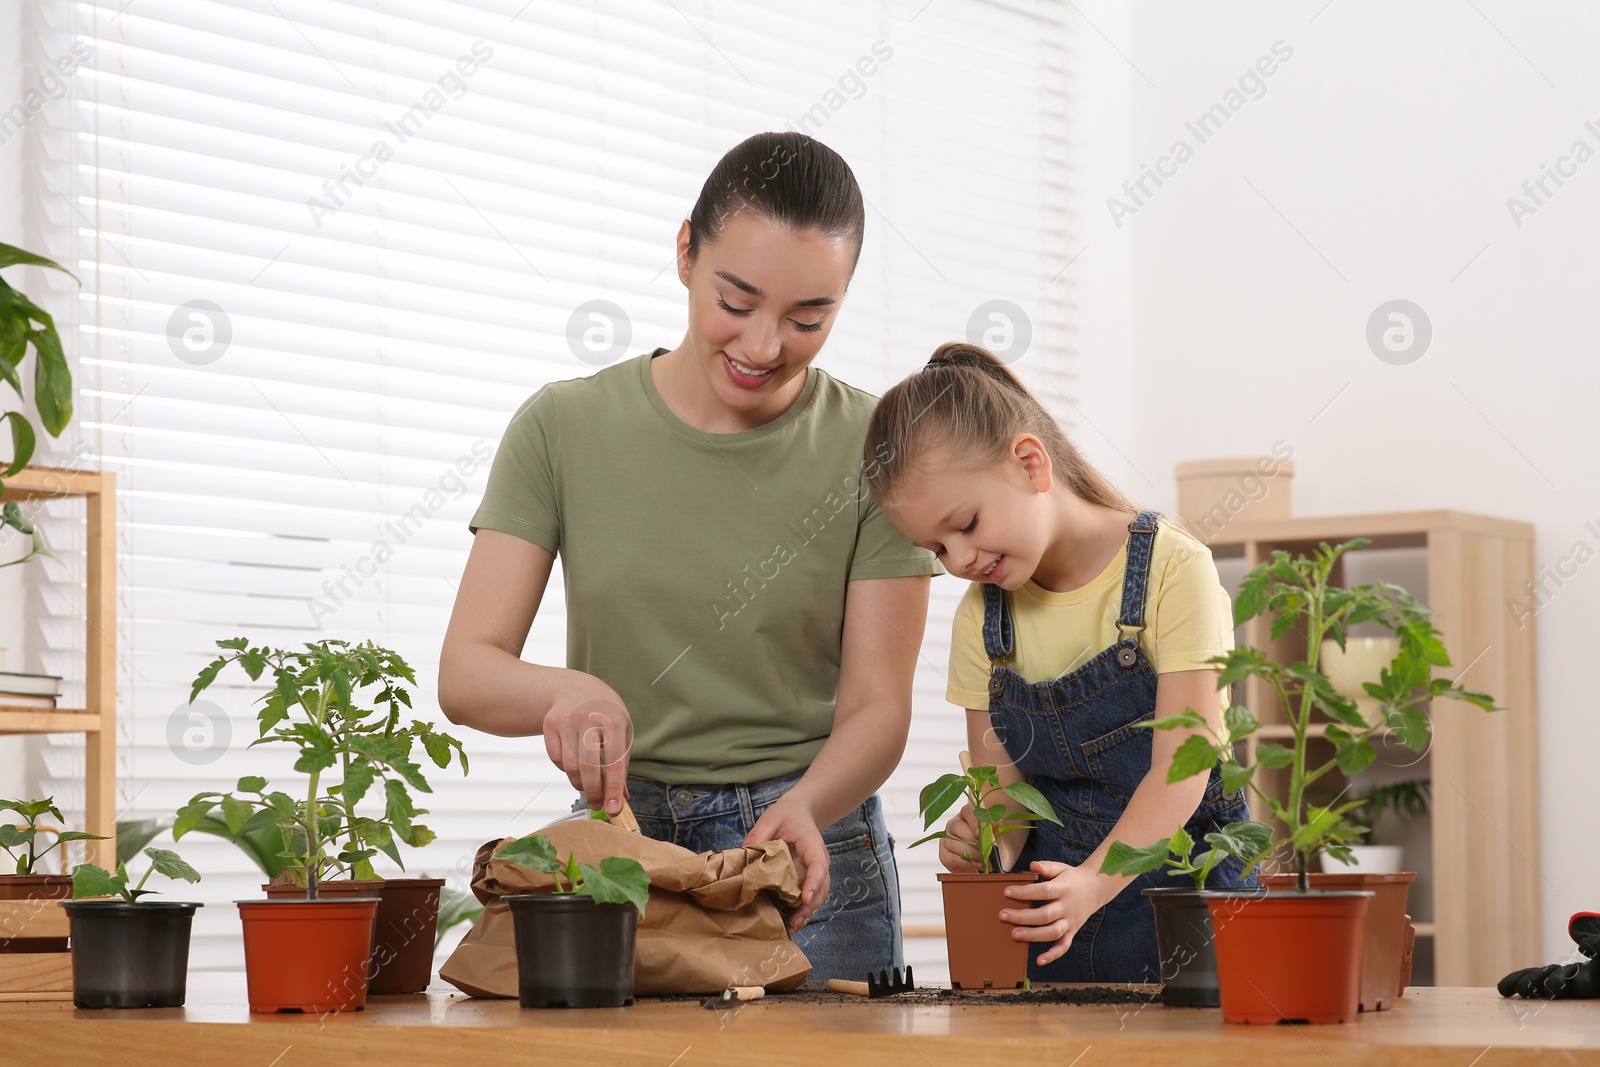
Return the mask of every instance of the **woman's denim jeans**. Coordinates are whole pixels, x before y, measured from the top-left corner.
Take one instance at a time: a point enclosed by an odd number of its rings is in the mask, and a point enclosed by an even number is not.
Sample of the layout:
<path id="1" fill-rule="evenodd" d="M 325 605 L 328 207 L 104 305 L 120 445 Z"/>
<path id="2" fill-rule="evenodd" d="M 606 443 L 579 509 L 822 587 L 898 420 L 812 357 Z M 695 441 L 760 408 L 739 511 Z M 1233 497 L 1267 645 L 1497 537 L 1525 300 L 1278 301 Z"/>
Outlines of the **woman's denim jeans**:
<path id="1" fill-rule="evenodd" d="M 899 889 L 892 845 L 878 796 L 873 797 L 822 832 L 830 854 L 831 889 L 827 901 L 793 939 L 812 964 L 811 980 L 838 978 L 860 980 L 885 968 L 903 966 Z M 761 814 L 800 780 L 800 773 L 743 785 L 691 784 L 671 785 L 630 775 L 630 805 L 645 835 L 703 853 L 739 847 Z"/>

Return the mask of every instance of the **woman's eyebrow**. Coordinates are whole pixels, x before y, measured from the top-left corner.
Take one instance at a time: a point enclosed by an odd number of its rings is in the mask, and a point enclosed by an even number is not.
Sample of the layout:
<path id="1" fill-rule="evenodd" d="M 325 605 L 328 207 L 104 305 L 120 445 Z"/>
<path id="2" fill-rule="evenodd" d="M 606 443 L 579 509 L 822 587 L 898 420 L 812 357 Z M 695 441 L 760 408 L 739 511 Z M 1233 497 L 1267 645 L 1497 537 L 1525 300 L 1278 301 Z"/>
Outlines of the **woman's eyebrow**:
<path id="1" fill-rule="evenodd" d="M 756 286 L 726 271 L 719 270 L 714 272 L 717 277 L 721 278 L 747 294 L 763 299 L 767 295 Z M 797 307 L 814 307 L 829 306 L 837 303 L 835 298 L 827 296 L 821 296 L 795 302 L 792 306 Z"/>

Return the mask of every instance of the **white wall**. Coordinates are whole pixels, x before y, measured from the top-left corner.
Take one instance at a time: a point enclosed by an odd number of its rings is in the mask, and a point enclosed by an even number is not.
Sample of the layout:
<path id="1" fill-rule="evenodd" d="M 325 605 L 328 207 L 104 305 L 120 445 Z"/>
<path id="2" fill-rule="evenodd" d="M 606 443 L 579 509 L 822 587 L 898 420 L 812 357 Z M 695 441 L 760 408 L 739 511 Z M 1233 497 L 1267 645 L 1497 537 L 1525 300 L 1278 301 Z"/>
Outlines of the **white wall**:
<path id="1" fill-rule="evenodd" d="M 1593 355 L 1596 234 L 1600 234 L 1600 161 L 1590 161 L 1517 227 L 1506 200 L 1581 139 L 1600 151 L 1600 78 L 1588 46 L 1600 36 L 1600 9 L 1576 1 L 1517 6 L 1504 0 L 1391 4 L 1370 0 L 1257 1 L 1226 6 L 1145 2 L 1135 6 L 1132 21 L 1133 153 L 1126 178 L 1185 138 L 1196 154 L 1117 229 L 1103 201 L 1121 192 L 1109 182 L 1098 190 L 1101 236 L 1132 250 L 1132 368 L 1140 427 L 1117 444 L 1159 485 L 1159 493 L 1128 487 L 1157 505 L 1173 505 L 1172 466 L 1183 458 L 1261 454 L 1282 438 L 1295 450 L 1297 515 L 1446 506 L 1529 521 L 1537 530 L 1536 564 L 1553 566 L 1583 541 L 1585 557 L 1600 550 L 1600 481 L 1593 444 L 1600 372 Z M 1600 907 L 1600 855 L 1592 846 L 1593 764 L 1600 733 L 1586 674 L 1600 615 L 1600 563 L 1588 563 L 1548 598 L 1538 617 L 1544 955 L 1555 960 L 1571 951 L 1564 924 L 1572 910 Z M 1366 322 L 1376 306 L 1395 297 L 1417 302 L 1434 325 L 1431 348 L 1410 366 L 1382 363 L 1365 343 Z M 1203 145 L 1185 128 L 1280 39 L 1293 56 Z"/>
<path id="2" fill-rule="evenodd" d="M 23 137 L 16 137 L 0 147 L 0 243 L 25 246 L 23 214 Z M 16 2 L 0 2 L 0 110 L 9 109 L 23 94 L 23 6 Z M 0 568 L 0 647 L 9 649 L 7 670 L 27 670 L 21 609 L 24 589 L 22 567 Z M 29 793 L 24 778 L 26 737 L 0 737 L 0 796 L 9 797 Z M 0 391 L 0 411 L 14 409 L 16 397 L 9 386 Z M 0 559 L 12 558 L 17 550 L 8 538 L 0 546 Z M 22 271 L 8 271 L 8 280 L 19 284 Z M 9 433 L 4 454 L 9 456 Z"/>

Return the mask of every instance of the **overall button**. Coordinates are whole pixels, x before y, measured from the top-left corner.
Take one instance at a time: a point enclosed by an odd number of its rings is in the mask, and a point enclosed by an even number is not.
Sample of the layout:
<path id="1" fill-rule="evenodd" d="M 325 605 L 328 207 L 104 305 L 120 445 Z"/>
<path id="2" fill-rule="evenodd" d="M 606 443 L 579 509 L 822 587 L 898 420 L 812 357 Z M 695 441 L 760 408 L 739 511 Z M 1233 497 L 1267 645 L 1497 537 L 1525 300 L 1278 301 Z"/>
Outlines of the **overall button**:
<path id="1" fill-rule="evenodd" d="M 991 698 L 998 698 L 1002 695 L 1003 689 L 1003 680 L 998 670 L 991 674 L 988 686 L 988 693 Z"/>
<path id="2" fill-rule="evenodd" d="M 1117 660 L 1120 666 L 1124 668 L 1130 668 L 1136 665 L 1137 659 L 1137 651 L 1131 647 L 1122 647 L 1117 654 Z"/>

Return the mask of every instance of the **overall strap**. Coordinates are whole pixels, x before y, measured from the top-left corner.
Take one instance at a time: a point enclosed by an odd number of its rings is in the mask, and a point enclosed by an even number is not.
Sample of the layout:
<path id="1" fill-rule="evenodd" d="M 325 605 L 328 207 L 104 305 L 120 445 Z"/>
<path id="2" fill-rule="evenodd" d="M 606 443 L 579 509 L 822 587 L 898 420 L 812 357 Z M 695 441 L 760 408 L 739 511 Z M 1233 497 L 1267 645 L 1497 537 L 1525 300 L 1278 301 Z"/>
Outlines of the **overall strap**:
<path id="1" fill-rule="evenodd" d="M 1145 623 L 1144 615 L 1150 566 L 1155 536 L 1158 529 L 1159 512 L 1143 511 L 1129 525 L 1129 536 L 1126 548 L 1126 561 L 1121 608 L 1117 624 L 1123 644 L 1137 645 L 1137 633 L 1144 629 Z M 1119 663 L 1132 667 L 1132 657 L 1119 656 Z M 1128 629 L 1134 632 L 1132 638 L 1127 635 Z"/>
<path id="2" fill-rule="evenodd" d="M 1002 588 L 993 584 L 984 584 L 983 588 L 985 608 L 982 632 L 986 653 L 993 663 L 1010 657 L 1014 648 L 1014 631 L 1009 599 Z"/>

